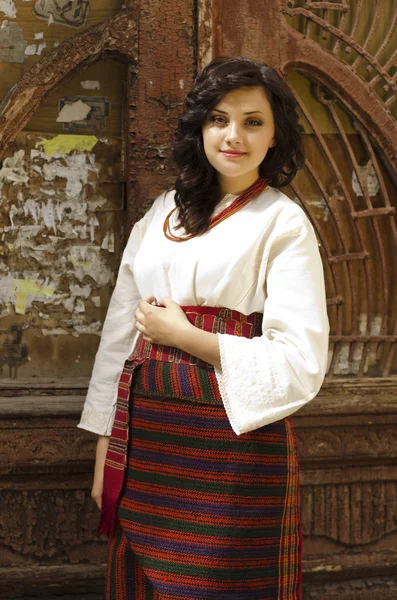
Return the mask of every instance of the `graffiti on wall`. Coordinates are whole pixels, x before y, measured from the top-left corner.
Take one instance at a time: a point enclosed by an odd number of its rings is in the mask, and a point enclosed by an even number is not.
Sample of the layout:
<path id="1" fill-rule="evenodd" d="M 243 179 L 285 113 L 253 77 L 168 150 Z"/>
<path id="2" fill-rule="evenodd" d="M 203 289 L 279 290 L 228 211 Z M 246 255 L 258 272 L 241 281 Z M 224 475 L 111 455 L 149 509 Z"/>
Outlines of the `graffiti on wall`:
<path id="1" fill-rule="evenodd" d="M 110 103 L 105 97 L 93 96 L 67 96 L 60 100 L 60 110 L 57 121 L 62 122 L 63 131 L 71 133 L 77 131 L 87 130 L 91 132 L 103 132 L 106 128 L 106 119 L 110 113 Z"/>
<path id="2" fill-rule="evenodd" d="M 17 23 L 4 20 L 1 25 L 0 30 L 0 58 L 1 62 L 14 63 L 24 63 L 25 51 L 28 43 L 23 38 L 23 32 L 21 27 Z"/>
<path id="3" fill-rule="evenodd" d="M 0 330 L 0 375 L 3 375 L 3 368 L 8 365 L 8 375 L 13 378 L 16 377 L 18 367 L 26 362 L 28 354 L 26 344 L 22 343 L 23 328 L 18 325 L 12 325 L 8 330 Z"/>
<path id="4" fill-rule="evenodd" d="M 55 23 L 68 26 L 74 28 L 79 28 L 86 24 L 89 8 L 89 0 L 38 0 L 33 7 L 33 12 L 37 17 L 48 21 L 48 24 Z"/>

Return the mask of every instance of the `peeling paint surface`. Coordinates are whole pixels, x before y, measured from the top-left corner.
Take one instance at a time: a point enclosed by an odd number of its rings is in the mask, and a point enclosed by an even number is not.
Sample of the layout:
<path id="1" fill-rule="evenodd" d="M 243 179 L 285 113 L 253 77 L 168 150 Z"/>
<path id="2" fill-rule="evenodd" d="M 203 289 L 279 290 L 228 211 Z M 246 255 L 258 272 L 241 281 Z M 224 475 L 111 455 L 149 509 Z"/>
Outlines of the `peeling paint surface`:
<path id="1" fill-rule="evenodd" d="M 359 166 L 359 178 L 363 181 L 363 185 L 367 185 L 368 195 L 372 197 L 376 196 L 380 188 L 380 185 L 373 165 L 370 161 L 368 164 L 363 166 Z M 356 171 L 353 171 L 352 176 L 352 184 L 353 190 L 357 196 L 364 196 L 363 191 L 361 188 L 360 183 Z"/>
<path id="2" fill-rule="evenodd" d="M 17 23 L 13 22 L 10 23 L 6 20 L 2 22 L 0 30 L 0 62 L 20 63 L 24 63 L 24 56 L 27 43 L 23 38 L 23 32 L 21 27 Z"/>
<path id="3" fill-rule="evenodd" d="M 68 133 L 81 132 L 81 130 L 88 129 L 90 132 L 97 131 L 105 132 L 107 119 L 110 114 L 111 108 L 111 104 L 105 96 L 66 96 L 60 100 L 60 106 L 61 112 L 65 106 L 72 105 L 72 119 L 68 119 L 63 122 L 63 130 Z M 84 104 L 91 109 L 89 110 L 84 109 L 79 120 L 77 116 Z"/>
<path id="4" fill-rule="evenodd" d="M 356 343 L 354 346 L 353 356 L 349 359 L 349 354 L 350 348 L 348 344 L 342 344 L 336 365 L 335 372 L 336 375 L 357 375 L 359 371 L 360 365 L 364 350 L 364 343 Z M 365 375 L 377 362 L 376 348 L 373 347 L 366 350 L 364 370 Z M 369 329 L 369 333 L 374 336 L 378 336 L 381 334 L 382 318 L 380 315 L 373 315 Z M 360 335 L 366 335 L 368 319 L 368 315 L 364 313 L 360 313 L 358 321 Z M 332 356 L 332 352 L 330 352 L 330 359 Z"/>
<path id="5" fill-rule="evenodd" d="M 50 24 L 55 23 L 75 28 L 81 27 L 86 24 L 89 8 L 89 0 L 71 0 L 67 2 L 60 0 L 39 0 L 34 4 L 33 12 L 38 18 L 46 20 Z"/>
<path id="6" fill-rule="evenodd" d="M 56 120 L 58 122 L 68 122 L 81 121 L 85 119 L 91 110 L 90 106 L 80 100 L 79 101 L 64 105 L 60 111 Z"/>
<path id="7" fill-rule="evenodd" d="M 25 55 L 31 56 L 36 55 L 41 55 L 43 50 L 47 47 L 46 42 L 43 42 L 38 45 L 34 44 L 33 44 L 26 46 L 25 51 Z"/>
<path id="8" fill-rule="evenodd" d="M 0 213 L 0 313 L 5 323 L 2 329 L 15 324 L 23 325 L 22 336 L 32 360 L 19 367 L 18 371 L 25 374 L 37 364 L 37 351 L 43 363 L 47 350 L 56 362 L 58 352 L 51 346 L 59 340 L 84 337 L 85 345 L 91 349 L 87 354 L 88 363 L 92 360 L 117 271 L 119 259 L 118 231 L 120 226 L 119 213 L 111 208 L 120 206 L 120 199 L 107 195 L 98 182 L 114 179 L 113 166 L 120 150 L 119 143 L 108 138 L 100 143 L 94 136 L 59 136 L 70 140 L 43 139 L 42 135 L 26 133 L 18 135 L 20 147 L 4 160 L 0 173 L 0 194 L 2 198 Z M 44 338 L 53 340 L 44 350 L 39 341 Z M 85 369 L 80 360 L 79 365 L 80 373 Z M 87 150 L 87 144 L 96 150 Z M 68 152 L 59 152 L 61 147 Z M 88 141 L 80 138 L 94 138 Z"/>
<path id="9" fill-rule="evenodd" d="M 14 0 L 0 0 L 0 13 L 2 13 L 6 16 L 11 18 L 15 18 L 17 13 L 15 2 Z"/>
<path id="10" fill-rule="evenodd" d="M 100 82 L 97 80 L 85 80 L 80 82 L 83 89 L 96 90 L 100 90 Z"/>

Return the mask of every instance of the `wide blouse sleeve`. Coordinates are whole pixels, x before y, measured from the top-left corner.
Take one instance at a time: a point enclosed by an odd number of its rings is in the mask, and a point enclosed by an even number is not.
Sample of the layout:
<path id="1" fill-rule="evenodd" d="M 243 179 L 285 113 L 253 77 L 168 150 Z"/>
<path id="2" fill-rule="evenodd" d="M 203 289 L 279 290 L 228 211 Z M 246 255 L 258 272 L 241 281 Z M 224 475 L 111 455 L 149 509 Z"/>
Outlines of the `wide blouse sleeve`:
<path id="1" fill-rule="evenodd" d="M 218 381 L 226 412 L 232 427 L 237 435 L 248 432 L 290 415 L 316 396 L 319 391 L 325 376 L 327 365 L 329 326 L 327 314 L 323 267 L 315 233 L 305 226 L 277 237 L 272 244 L 265 272 L 265 301 L 261 336 L 249 339 L 226 334 L 218 334 L 221 362 L 221 369 L 216 371 Z"/>
<path id="2" fill-rule="evenodd" d="M 96 355 L 91 378 L 80 421 L 77 427 L 102 435 L 110 435 L 114 418 L 117 397 L 118 383 L 125 361 L 132 347 L 137 334 L 134 314 L 141 298 L 134 279 L 133 268 L 134 259 L 139 247 L 150 217 L 151 209 L 143 218 L 134 225 L 122 257 L 115 288 L 113 292 L 102 331 L 100 344 Z"/>

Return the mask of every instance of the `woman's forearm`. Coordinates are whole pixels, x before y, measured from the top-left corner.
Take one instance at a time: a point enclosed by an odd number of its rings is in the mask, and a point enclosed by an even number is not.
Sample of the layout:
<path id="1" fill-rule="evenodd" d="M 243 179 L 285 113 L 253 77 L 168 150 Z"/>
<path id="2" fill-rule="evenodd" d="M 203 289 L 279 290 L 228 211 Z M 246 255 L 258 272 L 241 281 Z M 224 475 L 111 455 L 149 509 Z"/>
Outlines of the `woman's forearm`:
<path id="1" fill-rule="evenodd" d="M 178 335 L 176 346 L 180 349 L 214 366 L 219 369 L 221 368 L 219 345 L 217 335 L 200 329 L 189 323 L 189 326 Z"/>
<path id="2" fill-rule="evenodd" d="M 103 482 L 104 474 L 104 468 L 105 460 L 109 444 L 110 438 L 109 436 L 99 436 L 97 441 L 96 452 L 96 457 L 93 484 L 91 494 L 92 497 L 95 501 L 99 509 L 101 509 L 102 503 Z"/>

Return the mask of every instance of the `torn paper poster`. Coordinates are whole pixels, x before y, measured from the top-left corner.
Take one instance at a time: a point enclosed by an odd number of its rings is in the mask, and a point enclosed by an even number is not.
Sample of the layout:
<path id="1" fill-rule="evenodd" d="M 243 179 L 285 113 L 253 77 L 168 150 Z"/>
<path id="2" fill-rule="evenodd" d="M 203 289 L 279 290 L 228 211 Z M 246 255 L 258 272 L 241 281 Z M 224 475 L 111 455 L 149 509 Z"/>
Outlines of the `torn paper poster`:
<path id="1" fill-rule="evenodd" d="M 95 161 L 90 160 L 91 154 L 77 153 L 65 157 L 61 160 L 54 160 L 43 165 L 43 175 L 45 180 L 50 181 L 54 181 L 57 177 L 66 179 L 66 187 L 65 191 L 68 199 L 78 199 L 83 188 L 83 185 L 87 183 L 89 172 L 97 173 L 98 169 L 95 165 Z"/>
<path id="2" fill-rule="evenodd" d="M 36 44 L 32 44 L 25 47 L 25 55 L 30 56 L 32 56 L 36 54 L 37 48 Z"/>
<path id="3" fill-rule="evenodd" d="M 32 297 L 42 296 L 51 297 L 55 291 L 48 285 L 41 287 L 39 282 L 31 279 L 9 279 L 10 291 L 10 296 L 15 295 L 15 312 L 18 314 L 24 315 L 27 307 L 28 295 L 32 301 Z"/>
<path id="4" fill-rule="evenodd" d="M 42 333 L 44 336 L 48 336 L 69 335 L 69 332 L 59 327 L 51 329 L 42 329 Z"/>
<path id="5" fill-rule="evenodd" d="M 84 26 L 86 22 L 90 5 L 89 0 L 70 0 L 66 2 L 63 0 L 37 0 L 33 8 L 33 14 L 39 18 L 46 20 L 48 24 L 55 23 L 67 26 L 74 28 L 78 28 Z"/>
<path id="6" fill-rule="evenodd" d="M 24 156 L 25 158 L 25 154 L 23 149 L 16 151 L 13 157 L 8 157 L 4 159 L 2 166 L 0 169 L 0 194 L 4 184 L 9 183 L 27 183 L 29 179 L 28 175 L 26 171 Z"/>
<path id="7" fill-rule="evenodd" d="M 57 152 L 64 154 L 68 154 L 74 150 L 83 151 L 91 151 L 99 140 L 95 136 L 87 135 L 76 135 L 60 134 L 49 140 L 40 142 L 40 145 L 43 146 L 44 150 L 46 156 L 51 156 Z"/>
<path id="8" fill-rule="evenodd" d="M 100 82 L 97 80 L 85 80 L 80 82 L 82 87 L 87 90 L 100 90 Z"/>
<path id="9" fill-rule="evenodd" d="M 13 22 L 3 21 L 0 30 L 0 62 L 23 63 L 25 59 L 25 50 L 27 43 L 23 38 L 23 32 L 21 27 L 17 23 Z"/>
<path id="10" fill-rule="evenodd" d="M 106 131 L 106 126 L 107 118 L 110 114 L 111 108 L 111 103 L 106 96 L 96 96 L 90 95 L 88 96 L 74 95 L 72 96 L 66 96 L 60 100 L 60 107 L 62 107 L 66 104 L 71 104 L 80 101 L 91 107 L 91 111 L 89 113 L 84 119 L 77 121 L 64 122 L 62 126 L 64 131 L 70 133 L 79 132 L 83 129 L 88 129 L 91 131 Z"/>
<path id="11" fill-rule="evenodd" d="M 15 18 L 17 14 L 16 6 L 14 0 L 0 0 L 0 13 L 3 13 L 6 17 Z"/>
<path id="12" fill-rule="evenodd" d="M 87 104 L 80 100 L 75 102 L 65 104 L 60 111 L 56 120 L 58 122 L 65 122 L 63 123 L 79 121 L 85 120 L 92 108 Z"/>
<path id="13" fill-rule="evenodd" d="M 107 250 L 107 251 L 112 253 L 115 251 L 114 242 L 114 233 L 112 232 L 107 232 L 102 242 L 101 247 L 102 249 Z"/>
<path id="14" fill-rule="evenodd" d="M 40 56 L 42 53 L 42 52 L 46 47 L 46 42 L 43 42 L 39 44 L 37 48 L 36 54 Z"/>
<path id="15" fill-rule="evenodd" d="M 101 335 L 101 330 L 102 326 L 100 322 L 98 321 L 94 321 L 96 322 L 93 322 L 88 325 L 75 325 L 74 329 L 80 334 L 90 334 Z"/>
<path id="16" fill-rule="evenodd" d="M 99 336 L 103 317 L 115 280 L 118 262 L 117 257 L 100 248 L 106 232 L 115 232 L 118 237 L 119 215 L 105 214 L 99 209 L 113 206 L 115 200 L 100 182 L 114 178 L 113 168 L 119 152 L 119 141 L 109 138 L 106 144 L 102 144 L 99 152 L 85 150 L 99 142 L 96 137 L 64 135 L 54 142 L 55 135 L 28 132 L 20 135 L 21 150 L 15 151 L 13 156 L 5 157 L 0 173 L 3 203 L 0 254 L 3 249 L 7 260 L 0 260 L 0 314 L 13 318 L 29 327 L 29 340 L 37 337 L 52 342 L 35 345 L 31 360 L 40 368 L 45 359 L 52 364 L 52 351 L 64 343 L 73 353 L 78 346 L 77 338 L 82 335 L 86 338 Z M 95 347 L 97 339 L 83 341 L 87 348 Z M 46 154 L 44 148 L 49 137 L 51 151 Z M 116 236 L 115 244 L 117 255 L 120 246 Z M 67 154 L 58 150 L 74 150 Z"/>
<path id="17" fill-rule="evenodd" d="M 371 161 L 367 161 L 369 162 L 365 165 L 358 167 L 360 179 L 366 184 L 369 196 L 372 197 L 376 196 L 380 188 L 380 186 L 375 170 Z M 363 191 L 361 188 L 357 174 L 354 170 L 352 176 L 352 185 L 354 193 L 358 196 L 363 196 Z"/>

